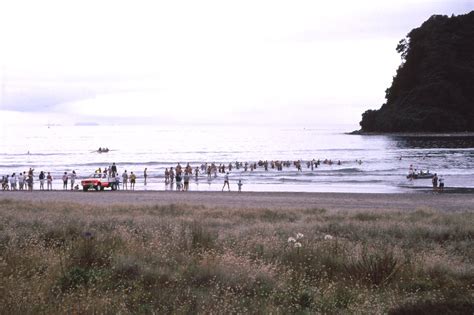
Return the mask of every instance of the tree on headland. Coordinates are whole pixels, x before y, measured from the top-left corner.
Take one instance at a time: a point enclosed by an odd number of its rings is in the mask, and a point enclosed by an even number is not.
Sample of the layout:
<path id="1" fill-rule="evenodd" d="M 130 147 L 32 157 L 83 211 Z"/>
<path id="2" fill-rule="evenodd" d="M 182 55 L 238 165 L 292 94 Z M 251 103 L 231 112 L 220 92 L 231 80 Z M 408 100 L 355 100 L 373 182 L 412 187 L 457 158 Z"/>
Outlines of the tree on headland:
<path id="1" fill-rule="evenodd" d="M 365 132 L 451 132 L 474 131 L 474 11 L 464 15 L 452 16 L 432 15 L 421 27 L 413 29 L 406 37 L 399 42 L 396 51 L 401 54 L 402 62 L 393 80 L 392 84 L 386 91 L 386 103 L 378 110 L 368 110 L 362 114 L 361 130 Z"/>

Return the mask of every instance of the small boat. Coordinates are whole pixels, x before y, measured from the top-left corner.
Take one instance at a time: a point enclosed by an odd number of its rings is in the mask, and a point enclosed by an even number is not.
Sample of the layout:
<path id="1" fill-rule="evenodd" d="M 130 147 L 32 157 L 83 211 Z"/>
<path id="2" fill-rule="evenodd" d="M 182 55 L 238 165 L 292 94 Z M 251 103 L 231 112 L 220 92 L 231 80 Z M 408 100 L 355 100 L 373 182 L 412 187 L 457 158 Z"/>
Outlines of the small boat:
<path id="1" fill-rule="evenodd" d="M 408 174 L 407 177 L 406 175 L 407 179 L 430 179 L 434 177 L 434 174 L 427 172 L 421 172 L 419 173 Z"/>
<path id="2" fill-rule="evenodd" d="M 100 148 L 95 152 L 100 153 L 108 153 L 109 151 L 109 149 L 107 148 Z"/>

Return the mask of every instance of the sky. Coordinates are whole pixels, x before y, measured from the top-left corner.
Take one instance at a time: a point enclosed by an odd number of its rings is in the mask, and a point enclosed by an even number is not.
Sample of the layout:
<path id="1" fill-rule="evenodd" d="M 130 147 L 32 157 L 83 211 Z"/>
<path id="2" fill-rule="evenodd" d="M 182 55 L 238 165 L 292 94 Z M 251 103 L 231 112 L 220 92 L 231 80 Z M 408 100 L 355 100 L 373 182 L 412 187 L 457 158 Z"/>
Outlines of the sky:
<path id="1" fill-rule="evenodd" d="M 473 0 L 301 1 L 160 1 L 80 0 L 5 1 L 0 0 L 0 124 L 71 124 L 89 122 L 104 124 L 254 124 L 271 124 L 315 126 L 325 124 L 358 124 L 365 110 L 379 108 L 384 102 L 385 89 L 389 87 L 401 60 L 395 49 L 399 40 L 434 14 L 466 14 L 474 9 Z"/>

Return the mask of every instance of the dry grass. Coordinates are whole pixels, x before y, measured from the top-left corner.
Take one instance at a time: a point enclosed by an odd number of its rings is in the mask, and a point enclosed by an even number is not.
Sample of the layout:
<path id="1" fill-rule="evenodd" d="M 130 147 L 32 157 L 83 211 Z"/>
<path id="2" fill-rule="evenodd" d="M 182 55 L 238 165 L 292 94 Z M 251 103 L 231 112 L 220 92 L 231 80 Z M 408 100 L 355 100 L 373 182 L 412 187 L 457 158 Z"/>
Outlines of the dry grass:
<path id="1" fill-rule="evenodd" d="M 90 207 L 61 203 L 25 203 L 9 200 L 0 200 L 0 314 L 50 313 L 220 313 L 387 313 L 398 314 L 473 313 L 474 255 L 474 212 L 441 213 L 427 209 L 408 212 L 334 212 L 321 209 L 215 209 L 185 205 L 152 206 Z M 305 235 L 297 240 L 297 232 Z"/>

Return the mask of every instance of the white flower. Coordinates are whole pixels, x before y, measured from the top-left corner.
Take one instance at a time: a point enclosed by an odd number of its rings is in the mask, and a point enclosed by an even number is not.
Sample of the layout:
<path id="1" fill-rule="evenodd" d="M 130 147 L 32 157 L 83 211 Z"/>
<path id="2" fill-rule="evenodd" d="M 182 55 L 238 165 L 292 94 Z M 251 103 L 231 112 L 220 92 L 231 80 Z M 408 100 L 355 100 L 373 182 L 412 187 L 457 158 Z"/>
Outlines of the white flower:
<path id="1" fill-rule="evenodd" d="M 327 233 L 324 237 L 324 240 L 332 240 L 334 237 L 328 234 Z"/>
<path id="2" fill-rule="evenodd" d="M 294 245 L 295 248 L 299 248 L 303 246 L 302 245 L 300 242 L 296 242 Z"/>
<path id="3" fill-rule="evenodd" d="M 288 239 L 288 243 L 292 243 L 296 242 L 296 239 L 292 237 L 289 237 Z"/>
<path id="4" fill-rule="evenodd" d="M 305 236 L 301 233 L 297 233 L 296 235 L 296 239 L 298 240 L 303 238 Z"/>

